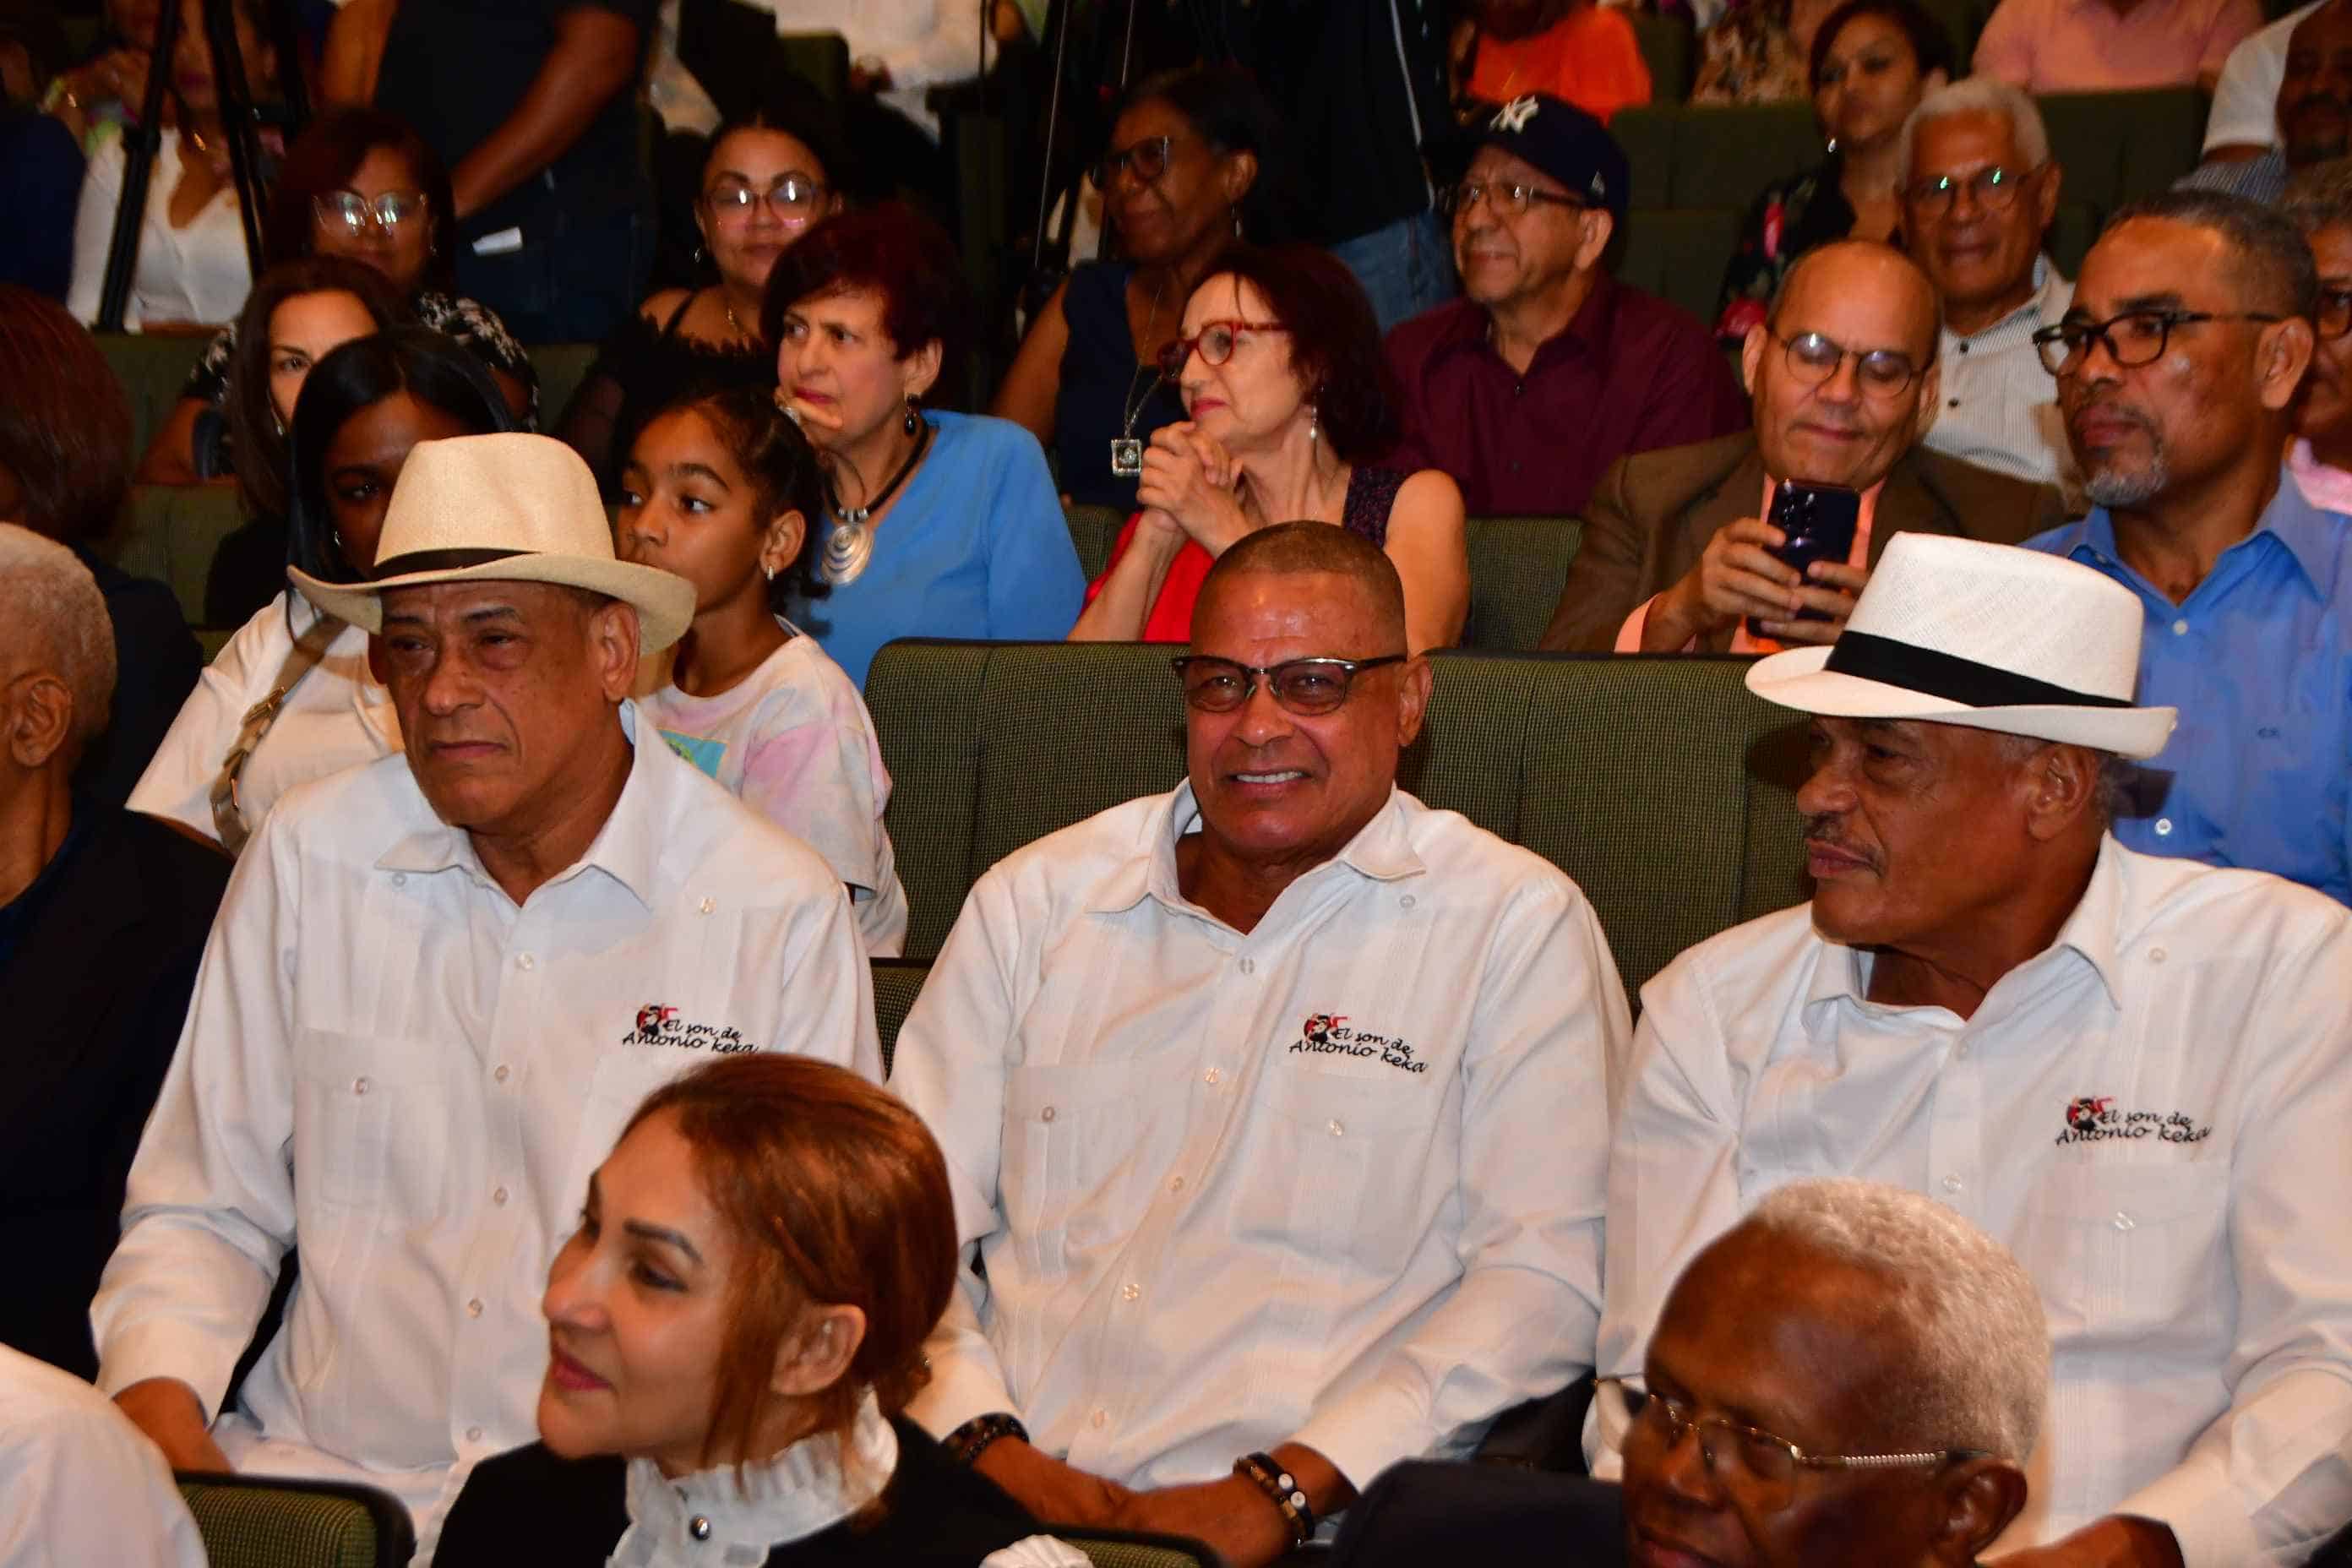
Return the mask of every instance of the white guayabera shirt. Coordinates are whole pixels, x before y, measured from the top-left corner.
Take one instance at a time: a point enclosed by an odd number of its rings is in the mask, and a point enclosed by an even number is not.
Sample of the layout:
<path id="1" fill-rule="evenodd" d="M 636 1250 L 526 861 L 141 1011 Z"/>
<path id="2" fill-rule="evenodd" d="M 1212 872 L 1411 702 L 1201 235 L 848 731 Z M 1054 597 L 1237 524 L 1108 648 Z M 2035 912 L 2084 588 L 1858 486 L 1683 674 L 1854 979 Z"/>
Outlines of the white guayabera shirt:
<path id="1" fill-rule="evenodd" d="M 2024 1512 L 1998 1544 L 2003 1551 L 2047 1542 L 2109 1512 L 2146 1516 L 2171 1526 L 2190 1568 L 2296 1563 L 2352 1516 L 2352 910 L 2273 876 L 2143 857 L 2107 838 L 2084 894 L 2050 948 L 2000 978 L 1967 1024 L 1944 1008 L 1868 1002 L 1869 956 L 1820 937 L 1803 906 L 1738 927 L 1689 951 L 1649 984 L 1612 1155 L 1602 1374 L 1637 1373 L 1665 1293 L 1693 1255 L 1784 1183 L 1833 1175 L 1889 1183 L 1943 1200 L 2013 1251 L 2040 1288 L 2053 1336 L 2054 1386 Z"/>
<path id="2" fill-rule="evenodd" d="M 240 1468 L 365 1479 L 394 1491 L 412 1510 L 425 1551 L 474 1461 L 535 1439 L 534 1406 L 548 1352 L 540 1304 L 552 1252 L 574 1226 L 589 1176 L 646 1093 L 692 1067 L 735 1050 L 791 1050 L 880 1076 L 868 972 L 841 883 L 821 859 L 673 754 L 624 706 L 621 718 L 639 742 L 620 800 L 583 859 L 516 905 L 482 868 L 467 836 L 435 817 L 400 755 L 297 789 L 275 808 L 239 861 L 197 976 L 185 1030 L 129 1178 L 123 1236 L 91 1310 L 106 1393 L 151 1377 L 183 1378 L 216 1415 L 234 1364 L 257 1321 L 285 1249 L 299 1245 L 300 1275 L 279 1331 L 215 1436 Z"/>
<path id="3" fill-rule="evenodd" d="M 1500 1409 L 1563 1386 L 1589 1363 L 1597 1317 L 1608 1068 L 1629 1033 L 1622 985 L 1592 910 L 1570 879 L 1539 858 L 1399 791 L 1336 858 L 1297 879 L 1246 936 L 1182 897 L 1174 844 L 1198 819 L 1190 785 L 1117 807 L 1010 856 L 978 883 L 900 1036 L 893 1085 L 936 1131 L 949 1161 L 961 1240 L 985 1261 L 986 1281 L 968 1273 L 928 1352 L 935 1378 L 910 1412 L 936 1434 L 991 1410 L 1016 1412 L 1042 1450 L 1139 1488 L 1224 1478 L 1237 1457 L 1294 1439 L 1316 1448 L 1359 1486 L 1404 1457 L 1462 1454 Z"/>

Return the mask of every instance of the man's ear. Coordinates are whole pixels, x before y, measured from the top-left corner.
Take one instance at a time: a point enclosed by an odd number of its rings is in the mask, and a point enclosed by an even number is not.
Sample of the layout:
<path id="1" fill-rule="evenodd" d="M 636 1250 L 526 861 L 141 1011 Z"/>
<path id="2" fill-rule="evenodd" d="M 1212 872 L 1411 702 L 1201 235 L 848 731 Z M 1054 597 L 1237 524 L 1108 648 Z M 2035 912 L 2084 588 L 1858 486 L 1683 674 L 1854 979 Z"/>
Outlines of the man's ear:
<path id="1" fill-rule="evenodd" d="M 608 700 L 616 702 L 631 694 L 639 668 L 642 627 L 638 610 L 633 605 L 615 598 L 597 606 L 588 616 L 587 637 L 592 662 L 599 677 L 600 688 Z"/>
<path id="2" fill-rule="evenodd" d="M 2305 318 L 2295 317 L 2265 326 L 2257 342 L 2256 367 L 2260 402 L 2264 408 L 2284 409 L 2294 400 L 2315 350 L 2315 336 L 2312 323 Z"/>
<path id="3" fill-rule="evenodd" d="M 1433 684 L 1433 668 L 1425 656 L 1415 656 L 1402 668 L 1401 681 L 1398 737 L 1400 748 L 1410 746 L 1421 731 Z"/>
<path id="4" fill-rule="evenodd" d="M 1760 322 L 1748 328 L 1743 339 L 1741 349 L 1741 375 L 1743 389 L 1753 398 L 1758 389 L 1758 376 L 1763 353 L 1769 341 L 1769 322 Z"/>
<path id="5" fill-rule="evenodd" d="M 2038 233 L 2046 234 L 2054 219 L 2062 191 L 2063 175 L 2063 168 L 2053 156 L 2044 165 L 2038 183 L 2040 187 L 2036 198 L 2039 220 Z"/>
<path id="6" fill-rule="evenodd" d="M 2087 814 L 2096 814 L 2102 768 L 2099 753 L 2081 745 L 2052 743 L 2033 752 L 2024 764 L 2028 833 L 2036 840 L 2044 842 L 2057 837 Z"/>
<path id="7" fill-rule="evenodd" d="M 1589 208 L 1580 216 L 1580 235 L 1574 263 L 1577 271 L 1591 271 L 1598 267 L 1614 231 L 1615 218 L 1604 208 Z"/>
<path id="8" fill-rule="evenodd" d="M 1930 1548 L 1934 1562 L 1954 1568 L 1969 1568 L 2025 1506 L 2028 1489 L 2026 1477 L 2018 1466 L 2002 1458 L 1984 1457 L 1965 1460 L 1942 1479 L 1938 1487 L 1941 1506 Z"/>
<path id="9" fill-rule="evenodd" d="M 37 669 L 19 677 L 0 700 L 0 732 L 12 762 L 29 773 L 46 765 L 69 742 L 75 728 L 74 698 L 63 679 L 51 671 Z"/>
<path id="10" fill-rule="evenodd" d="M 847 1375 L 865 1337 L 866 1323 L 863 1310 L 852 1305 L 813 1305 L 804 1309 L 798 1325 L 779 1348 L 770 1386 L 773 1393 L 788 1397 L 806 1397 L 820 1394 Z"/>

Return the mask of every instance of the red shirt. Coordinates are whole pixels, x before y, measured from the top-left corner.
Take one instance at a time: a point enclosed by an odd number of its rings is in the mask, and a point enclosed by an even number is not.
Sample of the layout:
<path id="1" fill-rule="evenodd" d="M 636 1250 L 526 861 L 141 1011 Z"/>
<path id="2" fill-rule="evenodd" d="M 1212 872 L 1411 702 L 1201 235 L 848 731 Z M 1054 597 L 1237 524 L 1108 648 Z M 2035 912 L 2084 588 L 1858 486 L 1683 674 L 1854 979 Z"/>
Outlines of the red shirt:
<path id="1" fill-rule="evenodd" d="M 1195 541 L 1187 539 L 1173 559 L 1143 626 L 1140 641 L 1154 643 L 1189 643 L 1192 616 L 1198 594 L 1213 562 L 1210 554 Z M 1088 586 L 1086 603 L 1092 604 L 1130 545 L 1142 514 L 1139 510 L 1130 515 L 1113 546 L 1103 575 Z"/>
<path id="2" fill-rule="evenodd" d="M 1474 99 L 1499 104 L 1530 93 L 1549 93 L 1578 107 L 1606 123 L 1618 109 L 1651 101 L 1653 82 L 1632 25 L 1618 9 L 1584 5 L 1533 37 L 1512 41 L 1481 37 L 1468 89 Z"/>
<path id="3" fill-rule="evenodd" d="M 1523 375 L 1491 348 L 1487 311 L 1475 301 L 1458 300 L 1400 324 L 1388 334 L 1385 351 L 1402 389 L 1402 442 L 1385 464 L 1410 470 L 1438 468 L 1456 479 L 1470 516 L 1576 514 L 1612 462 L 1628 454 L 1699 442 L 1748 427 L 1749 405 L 1706 327 L 1685 310 L 1600 273 L 1584 305 L 1565 330 L 1541 345 Z"/>

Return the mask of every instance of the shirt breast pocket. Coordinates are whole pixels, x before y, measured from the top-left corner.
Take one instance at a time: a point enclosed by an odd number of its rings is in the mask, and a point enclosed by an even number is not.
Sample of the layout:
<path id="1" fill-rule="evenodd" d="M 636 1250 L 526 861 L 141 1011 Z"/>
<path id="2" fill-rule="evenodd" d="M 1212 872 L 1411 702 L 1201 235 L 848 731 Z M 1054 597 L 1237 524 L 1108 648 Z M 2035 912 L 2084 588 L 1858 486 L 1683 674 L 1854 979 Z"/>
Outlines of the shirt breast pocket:
<path id="1" fill-rule="evenodd" d="M 1424 1232 L 1418 1216 L 1424 1194 L 1430 1132 L 1445 1084 L 1397 1072 L 1388 1078 L 1370 1078 L 1286 1068 L 1268 1072 L 1264 1089 L 1291 1178 L 1287 1226 L 1293 1238 L 1317 1258 L 1350 1261 L 1378 1274 L 1393 1274 L 1408 1261 Z"/>
<path id="2" fill-rule="evenodd" d="M 2147 1349 L 2167 1339 L 2205 1344 L 2228 1297 L 2217 1283 L 2228 1278 L 2227 1236 L 2228 1172 L 2220 1162 L 2101 1163 L 2056 1165 L 2042 1177 L 2030 1205 L 2028 1235 L 2020 1255 L 2042 1293 L 2054 1341 L 2063 1347 L 2127 1343 Z"/>
<path id="3" fill-rule="evenodd" d="M 443 1184 L 448 1174 L 451 1107 L 444 1103 L 435 1060 L 441 1048 L 431 1042 L 304 1028 L 298 1037 L 293 1162 L 299 1198 L 334 1210 L 362 1209 L 392 1220 L 425 1220 L 443 1213 Z"/>
<path id="4" fill-rule="evenodd" d="M 1187 1046 L 1118 1061 L 1013 1068 L 1007 1072 L 999 1178 L 1005 1219 L 1013 1231 L 1034 1236 L 1045 1256 L 1123 1241 L 1181 1142 L 1189 1104 L 1188 1071 L 1192 1052 Z"/>

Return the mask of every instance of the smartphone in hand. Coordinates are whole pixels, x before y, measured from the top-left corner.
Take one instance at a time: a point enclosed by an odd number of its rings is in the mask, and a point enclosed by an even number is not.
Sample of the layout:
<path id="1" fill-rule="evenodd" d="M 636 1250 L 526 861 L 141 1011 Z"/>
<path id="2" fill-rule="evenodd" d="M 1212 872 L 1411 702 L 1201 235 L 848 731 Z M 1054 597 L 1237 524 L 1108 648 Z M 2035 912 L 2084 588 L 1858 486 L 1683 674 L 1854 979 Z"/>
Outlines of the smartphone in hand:
<path id="1" fill-rule="evenodd" d="M 1777 485 L 1768 521 L 1785 535 L 1785 542 L 1770 553 L 1803 576 L 1811 563 L 1824 559 L 1843 563 L 1850 559 L 1858 524 L 1860 494 L 1850 488 L 1788 479 Z M 1752 637 L 1769 638 L 1759 617 L 1748 616 L 1746 627 Z M 1790 618 L 1818 620 L 1830 618 L 1821 612 L 1807 608 Z"/>

